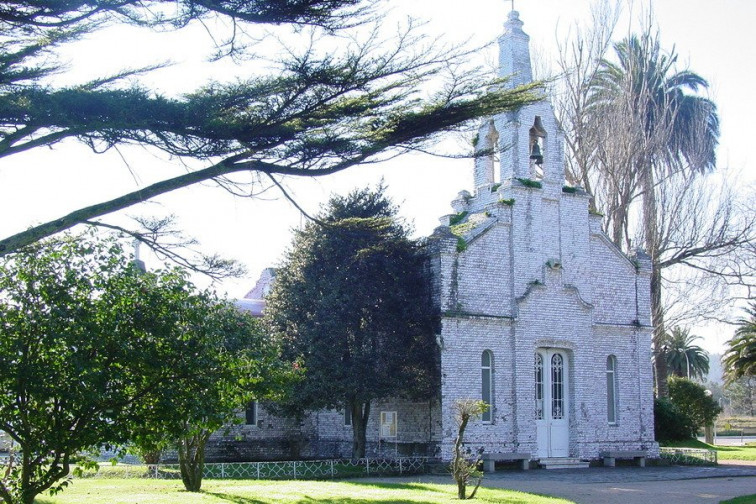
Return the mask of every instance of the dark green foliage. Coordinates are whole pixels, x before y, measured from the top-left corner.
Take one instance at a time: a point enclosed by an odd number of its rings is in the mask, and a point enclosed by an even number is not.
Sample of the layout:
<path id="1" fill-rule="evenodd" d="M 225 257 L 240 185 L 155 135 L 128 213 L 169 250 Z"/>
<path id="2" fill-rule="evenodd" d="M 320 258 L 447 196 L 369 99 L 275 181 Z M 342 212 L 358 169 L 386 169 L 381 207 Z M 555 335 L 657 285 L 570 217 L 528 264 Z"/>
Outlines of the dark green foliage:
<path id="1" fill-rule="evenodd" d="M 701 336 L 692 335 L 689 330 L 675 326 L 670 334 L 668 333 L 664 341 L 664 353 L 669 371 L 679 377 L 697 378 L 702 379 L 709 371 L 709 358 L 707 352 L 700 347 L 692 343 Z"/>
<path id="2" fill-rule="evenodd" d="M 524 186 L 530 188 L 538 188 L 538 189 L 542 188 L 542 183 L 539 181 L 534 180 L 525 178 L 518 178 L 515 180 L 517 180 Z"/>
<path id="3" fill-rule="evenodd" d="M 291 414 L 323 408 L 351 408 L 354 433 L 354 457 L 364 456 L 365 430 L 372 400 L 400 396 L 426 400 L 436 394 L 439 377 L 435 339 L 438 317 L 432 305 L 427 260 L 421 247 L 407 238 L 407 230 L 395 220 L 395 209 L 379 189 L 375 191 L 365 190 L 353 192 L 348 197 L 333 197 L 319 218 L 323 225 L 311 223 L 296 234 L 294 242 L 276 276 L 276 282 L 267 300 L 266 319 L 274 336 L 281 341 L 288 359 L 297 361 L 304 369 L 304 379 L 293 386 L 280 408 Z"/>
<path id="4" fill-rule="evenodd" d="M 104 444 L 123 444 L 146 430 L 167 433 L 173 440 L 194 427 L 212 428 L 238 404 L 233 400 L 248 393 L 237 389 L 242 386 L 254 391 L 265 376 L 266 363 L 275 356 L 259 348 L 267 341 L 231 308 L 208 294 L 198 294 L 178 269 L 144 273 L 134 267 L 118 242 L 68 236 L 41 242 L 0 260 L 0 367 L 0 426 L 19 446 L 13 463 L 7 466 L 0 481 L 0 496 L 5 502 L 30 504 L 36 495 L 48 489 L 59 490 L 80 453 Z M 259 362 L 250 357 L 269 356 Z"/>
<path id="5" fill-rule="evenodd" d="M 677 405 L 667 398 L 660 398 L 656 397 L 654 404 L 654 417 L 655 439 L 660 442 L 678 441 L 690 439 L 695 437 L 697 432 L 697 428 L 689 416 L 684 413 Z"/>
<path id="6" fill-rule="evenodd" d="M 240 20 L 258 23 L 281 23 L 314 24 L 335 27 L 339 25 L 338 21 L 348 14 L 344 9 L 358 4 L 359 0 L 197 0 L 190 1 L 158 0 L 137 1 L 131 0 L 70 0 L 66 1 L 52 0 L 11 0 L 4 3 L 4 7 L 0 13 L 0 23 L 15 27 L 23 27 L 28 31 L 35 29 L 41 31 L 47 28 L 66 28 L 92 21 L 101 21 L 105 17 L 124 22 L 169 28 L 183 26 L 192 20 L 213 14 L 226 14 Z"/>
<path id="7" fill-rule="evenodd" d="M 707 390 L 701 385 L 685 378 L 671 376 L 668 381 L 669 395 L 670 399 L 691 421 L 695 431 L 713 423 L 722 409 Z"/>
<path id="8" fill-rule="evenodd" d="M 706 390 L 703 386 L 688 379 L 671 376 L 668 382 L 669 398 L 655 398 L 655 432 L 657 441 L 678 441 L 695 438 L 699 430 L 713 423 L 717 416 L 722 410 L 719 405 Z"/>
<path id="9" fill-rule="evenodd" d="M 573 186 L 566 186 L 566 185 L 562 187 L 562 192 L 570 194 L 574 194 L 577 192 L 577 188 Z"/>
<path id="10" fill-rule="evenodd" d="M 494 193 L 501 187 L 501 183 L 495 183 L 491 188 L 491 192 Z"/>
<path id="11" fill-rule="evenodd" d="M 441 93 L 423 98 L 416 93 L 450 66 L 465 62 L 464 51 L 435 48 L 410 31 L 382 44 L 379 35 L 362 44 L 350 29 L 379 16 L 373 0 L 147 0 L 51 1 L 16 0 L 4 3 L 0 15 L 0 158 L 51 145 L 66 139 L 79 140 L 98 152 L 130 143 L 155 148 L 172 156 L 212 160 L 206 167 L 158 182 L 78 210 L 0 240 L 0 256 L 65 229 L 188 185 L 239 172 L 255 172 L 262 175 L 313 176 L 330 174 L 389 153 L 393 155 L 426 142 L 440 132 L 454 129 L 477 117 L 512 110 L 538 99 L 534 84 L 510 90 L 494 85 L 472 71 Z M 266 25 L 316 26 L 315 33 L 296 31 L 303 48 L 298 54 L 291 43 L 279 52 L 286 55 L 270 73 L 244 74 L 232 83 L 209 82 L 199 89 L 177 96 L 165 96 L 127 81 L 153 69 L 126 70 L 117 75 L 62 87 L 47 78 L 59 70 L 58 49 L 109 24 L 124 23 L 155 29 L 182 28 L 191 22 L 213 17 L 232 27 L 227 40 L 216 34 L 218 57 L 235 56 L 244 61 L 261 41 L 246 33 L 264 33 Z"/>
<path id="12" fill-rule="evenodd" d="M 278 351 L 261 328 L 257 319 L 228 302 L 221 302 L 206 294 L 193 297 L 196 302 L 190 309 L 195 318 L 192 324 L 183 326 L 184 336 L 193 339 L 197 349 L 192 356 L 194 374 L 191 379 L 177 385 L 167 384 L 153 400 L 140 402 L 146 420 L 135 428 L 131 441 L 143 451 L 155 451 L 176 448 L 182 480 L 187 491 L 199 491 L 202 483 L 205 446 L 211 434 L 227 424 L 239 422 L 238 409 L 252 400 L 272 397 L 281 389 L 288 375 L 282 368 Z"/>
<path id="13" fill-rule="evenodd" d="M 464 252 L 467 248 L 467 242 L 463 237 L 459 236 L 457 238 L 456 252 L 460 253 Z"/>
<path id="14" fill-rule="evenodd" d="M 634 34 L 613 45 L 617 62 L 602 61 L 602 67 L 592 85 L 595 99 L 601 113 L 602 102 L 623 98 L 633 105 L 632 113 L 639 116 L 638 128 L 646 140 L 657 139 L 661 142 L 646 160 L 647 166 L 634 167 L 628 166 L 627 170 L 638 170 L 637 176 L 641 178 L 650 175 L 646 170 L 671 171 L 682 168 L 694 173 L 701 173 L 714 168 L 719 135 L 719 120 L 716 106 L 712 101 L 697 93 L 698 89 L 708 89 L 708 83 L 704 78 L 690 70 L 677 71 L 677 53 L 673 50 L 668 53 L 662 50 L 658 39 L 652 36 L 639 36 Z"/>
<path id="15" fill-rule="evenodd" d="M 468 216 L 468 212 L 467 211 L 463 211 L 451 216 L 449 223 L 450 226 L 454 226 L 459 224 L 460 223 Z"/>
<path id="16" fill-rule="evenodd" d="M 733 338 L 727 342 L 727 349 L 722 359 L 722 362 L 725 369 L 724 373 L 727 381 L 731 382 L 743 377 L 751 377 L 756 376 L 756 302 L 751 302 L 750 307 L 746 309 L 748 316 L 740 319 L 738 323 L 738 327 Z"/>
<path id="17" fill-rule="evenodd" d="M 502 206 L 513 206 L 515 202 L 514 198 L 511 198 L 507 199 L 502 199 L 498 200 L 498 204 Z"/>

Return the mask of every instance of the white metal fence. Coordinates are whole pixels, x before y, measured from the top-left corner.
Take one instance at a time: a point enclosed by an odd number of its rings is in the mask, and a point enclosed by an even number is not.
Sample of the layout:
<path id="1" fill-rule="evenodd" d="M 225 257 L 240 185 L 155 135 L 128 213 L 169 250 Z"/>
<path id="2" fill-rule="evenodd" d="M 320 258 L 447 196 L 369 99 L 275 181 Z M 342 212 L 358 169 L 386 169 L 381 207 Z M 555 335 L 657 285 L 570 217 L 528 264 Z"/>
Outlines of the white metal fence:
<path id="1" fill-rule="evenodd" d="M 673 463 L 691 465 L 717 465 L 717 452 L 714 450 L 687 448 L 660 447 L 660 456 L 665 459 L 669 460 Z"/>
<path id="2" fill-rule="evenodd" d="M 204 478 L 215 479 L 324 479 L 378 475 L 399 475 L 420 474 L 428 471 L 428 458 L 372 459 L 368 458 L 356 460 L 343 459 L 300 461 L 230 463 L 209 463 L 204 465 Z M 180 470 L 178 464 L 139 465 L 123 464 L 111 465 L 101 463 L 98 471 L 85 471 L 81 477 L 102 478 L 140 478 L 163 479 L 180 479 Z"/>

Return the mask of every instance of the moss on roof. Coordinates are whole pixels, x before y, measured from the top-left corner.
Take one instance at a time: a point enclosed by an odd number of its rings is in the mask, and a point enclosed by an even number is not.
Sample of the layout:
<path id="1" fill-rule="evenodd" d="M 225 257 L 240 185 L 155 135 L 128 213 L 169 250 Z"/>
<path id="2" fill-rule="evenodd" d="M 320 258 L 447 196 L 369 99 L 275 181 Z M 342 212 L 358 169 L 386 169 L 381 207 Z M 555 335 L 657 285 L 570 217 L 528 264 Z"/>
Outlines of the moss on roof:
<path id="1" fill-rule="evenodd" d="M 453 234 L 460 237 L 468 233 L 483 223 L 490 217 L 489 213 L 484 211 L 467 215 L 463 221 L 458 224 L 450 226 L 450 229 Z"/>

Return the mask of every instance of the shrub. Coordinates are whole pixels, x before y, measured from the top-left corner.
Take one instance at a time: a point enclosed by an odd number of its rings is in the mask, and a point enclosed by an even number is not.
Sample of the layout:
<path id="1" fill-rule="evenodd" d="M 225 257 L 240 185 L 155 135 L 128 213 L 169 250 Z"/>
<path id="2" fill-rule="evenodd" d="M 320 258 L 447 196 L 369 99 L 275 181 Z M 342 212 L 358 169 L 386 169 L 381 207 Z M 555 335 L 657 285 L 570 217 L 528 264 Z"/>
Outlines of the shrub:
<path id="1" fill-rule="evenodd" d="M 671 376 L 668 381 L 669 392 L 670 398 L 674 404 L 690 418 L 694 426 L 694 435 L 697 430 L 713 424 L 717 416 L 722 410 L 718 403 L 712 398 L 711 393 L 698 383 L 685 378 Z"/>
<path id="2" fill-rule="evenodd" d="M 655 426 L 655 439 L 660 442 L 678 441 L 690 439 L 695 437 L 697 429 L 692 419 L 685 413 L 674 403 L 670 399 L 664 398 L 656 398 L 654 404 Z"/>

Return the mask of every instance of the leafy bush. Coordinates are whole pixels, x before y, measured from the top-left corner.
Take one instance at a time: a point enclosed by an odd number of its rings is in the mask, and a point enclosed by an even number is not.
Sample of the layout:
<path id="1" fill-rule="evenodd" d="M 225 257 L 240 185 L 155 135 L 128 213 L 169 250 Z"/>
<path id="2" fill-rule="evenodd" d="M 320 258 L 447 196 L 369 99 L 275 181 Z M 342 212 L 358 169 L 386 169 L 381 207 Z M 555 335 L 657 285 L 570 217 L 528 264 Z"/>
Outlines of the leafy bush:
<path id="1" fill-rule="evenodd" d="M 656 398 L 654 404 L 655 426 L 655 437 L 657 441 L 662 442 L 687 440 L 695 437 L 697 428 L 692 419 L 685 413 L 674 403 L 670 399 L 664 398 Z"/>
<path id="2" fill-rule="evenodd" d="M 669 393 L 670 398 L 692 421 L 696 429 L 699 429 L 713 424 L 717 416 L 722 410 L 718 403 L 712 397 L 711 392 L 700 384 L 685 378 L 671 376 L 668 381 Z"/>

